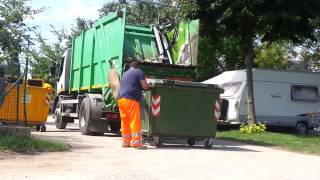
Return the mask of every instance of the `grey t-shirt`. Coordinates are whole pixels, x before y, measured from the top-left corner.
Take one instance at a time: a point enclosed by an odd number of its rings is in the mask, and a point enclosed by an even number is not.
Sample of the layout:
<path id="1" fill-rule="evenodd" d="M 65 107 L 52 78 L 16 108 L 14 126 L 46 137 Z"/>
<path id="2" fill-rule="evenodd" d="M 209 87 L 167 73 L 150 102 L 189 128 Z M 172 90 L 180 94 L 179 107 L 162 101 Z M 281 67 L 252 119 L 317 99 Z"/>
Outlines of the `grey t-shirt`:
<path id="1" fill-rule="evenodd" d="M 120 89 L 119 98 L 124 98 L 138 100 L 139 102 L 142 96 L 142 89 L 140 81 L 145 79 L 145 78 L 142 71 L 139 69 L 131 68 L 123 74 L 120 85 Z"/>

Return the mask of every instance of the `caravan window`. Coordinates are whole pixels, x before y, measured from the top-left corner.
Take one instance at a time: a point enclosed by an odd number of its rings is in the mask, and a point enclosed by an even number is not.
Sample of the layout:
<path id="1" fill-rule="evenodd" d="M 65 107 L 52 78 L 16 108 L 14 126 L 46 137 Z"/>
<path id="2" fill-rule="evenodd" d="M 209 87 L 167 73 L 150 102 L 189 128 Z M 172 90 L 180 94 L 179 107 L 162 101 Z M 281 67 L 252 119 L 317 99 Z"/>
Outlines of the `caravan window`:
<path id="1" fill-rule="evenodd" d="M 223 96 L 232 96 L 240 89 L 241 83 L 242 82 L 238 82 L 234 83 L 230 83 L 224 84 L 222 86 L 224 90 Z"/>
<path id="2" fill-rule="evenodd" d="M 309 86 L 297 85 L 293 85 L 291 89 L 291 99 L 295 101 L 317 101 L 319 96 L 318 95 L 318 88 L 315 86 Z"/>

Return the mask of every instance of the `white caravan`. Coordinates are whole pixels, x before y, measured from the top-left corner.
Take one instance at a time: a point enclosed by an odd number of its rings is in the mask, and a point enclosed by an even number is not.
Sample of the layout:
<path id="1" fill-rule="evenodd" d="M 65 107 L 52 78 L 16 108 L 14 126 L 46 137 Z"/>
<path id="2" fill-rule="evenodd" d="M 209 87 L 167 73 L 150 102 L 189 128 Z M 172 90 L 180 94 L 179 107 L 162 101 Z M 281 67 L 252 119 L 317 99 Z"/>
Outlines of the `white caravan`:
<path id="1" fill-rule="evenodd" d="M 255 109 L 257 121 L 266 123 L 268 125 L 281 126 L 296 127 L 299 132 L 305 132 L 308 128 L 312 128 L 313 124 L 306 114 L 308 113 L 319 112 L 320 104 L 319 98 L 320 78 L 320 73 L 284 70 L 261 69 L 253 69 L 253 84 L 255 103 Z M 215 77 L 205 81 L 202 83 L 213 84 L 217 84 L 223 88 L 226 91 L 220 95 L 221 99 L 221 113 L 220 122 L 231 124 L 239 124 L 247 121 L 247 99 L 246 76 L 246 70 L 238 70 L 234 71 L 227 71 Z"/>

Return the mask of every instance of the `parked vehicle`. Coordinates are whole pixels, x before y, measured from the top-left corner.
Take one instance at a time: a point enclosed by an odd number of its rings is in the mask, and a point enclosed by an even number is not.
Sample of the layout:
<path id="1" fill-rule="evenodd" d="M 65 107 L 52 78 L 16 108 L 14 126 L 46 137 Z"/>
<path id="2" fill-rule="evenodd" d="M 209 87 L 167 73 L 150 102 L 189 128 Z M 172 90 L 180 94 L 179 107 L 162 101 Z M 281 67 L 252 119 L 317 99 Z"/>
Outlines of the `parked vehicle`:
<path id="1" fill-rule="evenodd" d="M 307 116 L 308 113 L 319 112 L 320 108 L 319 96 L 320 80 L 320 73 L 283 70 L 259 69 L 253 69 L 253 84 L 255 103 L 255 109 L 257 121 L 265 123 L 268 125 L 295 127 L 298 132 L 303 133 L 309 129 L 314 127 L 314 123 Z M 204 83 L 213 84 L 217 84 L 224 88 L 225 92 L 221 96 L 221 114 L 219 122 L 221 124 L 236 124 L 245 123 L 247 120 L 247 102 L 246 79 L 246 70 L 237 70 L 235 71 L 227 71 L 217 76 L 202 82 Z"/>
<path id="2" fill-rule="evenodd" d="M 128 67 L 128 59 L 136 59 L 141 62 L 140 66 L 147 78 L 155 78 L 177 80 L 192 81 L 194 74 L 194 67 L 197 62 L 196 56 L 198 37 L 199 21 L 195 21 L 183 22 L 178 25 L 179 31 L 175 31 L 175 39 L 167 40 L 166 30 L 158 26 L 145 26 L 130 24 L 126 24 L 126 11 L 123 9 L 108 15 L 96 21 L 90 29 L 82 32 L 80 36 L 74 38 L 72 44 L 72 49 L 70 49 L 64 54 L 60 68 L 59 75 L 59 80 L 57 83 L 57 95 L 53 107 L 56 127 L 59 129 L 66 129 L 67 123 L 74 122 L 74 119 L 79 119 L 80 132 L 85 135 L 99 135 L 109 131 L 120 131 L 120 119 L 116 101 L 112 94 L 112 90 L 109 73 L 112 72 L 118 74 L 120 78 L 123 73 Z M 180 42 L 169 46 L 168 42 Z"/>

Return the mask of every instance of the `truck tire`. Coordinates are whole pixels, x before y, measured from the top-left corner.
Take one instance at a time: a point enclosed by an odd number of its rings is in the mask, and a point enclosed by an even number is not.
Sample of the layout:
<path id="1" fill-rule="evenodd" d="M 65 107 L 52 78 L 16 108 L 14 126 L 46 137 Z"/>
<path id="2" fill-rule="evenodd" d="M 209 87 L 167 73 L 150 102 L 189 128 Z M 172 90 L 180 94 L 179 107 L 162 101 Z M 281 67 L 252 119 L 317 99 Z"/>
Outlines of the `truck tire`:
<path id="1" fill-rule="evenodd" d="M 65 129 L 67 125 L 67 121 L 66 117 L 64 117 L 60 115 L 58 115 L 57 117 L 56 115 L 55 121 L 55 125 L 57 129 Z"/>
<path id="2" fill-rule="evenodd" d="M 54 111 L 55 125 L 57 129 L 65 129 L 67 125 L 67 120 L 66 118 L 68 117 L 63 117 L 61 114 L 60 103 L 60 99 L 57 103 Z"/>
<path id="3" fill-rule="evenodd" d="M 92 133 L 89 129 L 89 120 L 91 116 L 90 101 L 88 97 L 87 97 L 83 99 L 80 106 L 79 123 L 79 125 L 80 131 L 82 135 L 91 135 Z"/>

